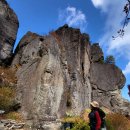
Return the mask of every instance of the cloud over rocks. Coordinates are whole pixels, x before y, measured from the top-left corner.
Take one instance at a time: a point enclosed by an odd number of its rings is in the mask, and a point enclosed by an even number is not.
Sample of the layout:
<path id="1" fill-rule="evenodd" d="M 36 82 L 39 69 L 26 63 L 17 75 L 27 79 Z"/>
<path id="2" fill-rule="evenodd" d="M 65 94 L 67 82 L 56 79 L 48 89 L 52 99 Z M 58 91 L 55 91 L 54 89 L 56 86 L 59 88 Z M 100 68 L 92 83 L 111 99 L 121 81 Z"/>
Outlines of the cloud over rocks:
<path id="1" fill-rule="evenodd" d="M 70 6 L 69 5 L 66 9 L 62 10 L 59 11 L 59 18 L 58 18 L 60 23 L 63 24 L 67 23 L 69 26 L 80 28 L 82 32 L 84 32 L 86 28 L 87 23 L 86 22 L 86 17 L 84 13 L 80 10 L 79 10 L 74 7 Z"/>
<path id="2" fill-rule="evenodd" d="M 101 10 L 101 13 L 105 13 L 107 17 L 104 29 L 104 33 L 99 40 L 101 45 L 107 54 L 107 55 L 111 54 L 115 56 L 117 58 L 124 58 L 129 61 L 128 62 L 128 63 L 123 71 L 123 72 L 125 75 L 130 74 L 130 35 L 129 37 L 130 31 L 130 22 L 127 27 L 123 28 L 125 29 L 125 33 L 123 37 L 118 37 L 114 40 L 113 41 L 112 36 L 116 36 L 118 35 L 117 32 L 119 29 L 122 29 L 124 20 L 125 18 L 125 13 L 123 11 L 124 5 L 125 5 L 127 1 L 111 0 L 91 0 L 95 8 L 97 8 Z"/>
<path id="3" fill-rule="evenodd" d="M 91 1 L 95 7 L 96 8 L 100 8 L 101 10 L 101 11 L 106 12 L 109 11 L 107 10 L 111 8 L 109 8 L 112 2 L 113 2 L 113 4 L 115 3 L 111 0 L 91 0 Z M 116 1 L 118 0 L 114 0 Z"/>
<path id="4" fill-rule="evenodd" d="M 125 75 L 130 74 L 130 61 L 126 66 L 124 70 L 123 71 L 123 72 Z"/>
<path id="5" fill-rule="evenodd" d="M 104 29 L 104 33 L 100 39 L 100 44 L 104 46 L 105 52 L 106 50 L 108 54 L 112 54 L 116 56 L 116 55 L 125 57 L 126 59 L 130 60 L 130 41 L 129 43 L 130 39 L 129 35 L 130 33 L 130 26 L 129 24 L 126 28 L 125 26 L 125 35 L 121 38 L 122 37 L 117 37 L 114 41 L 112 38 L 113 34 L 115 36 L 117 36 L 117 31 L 122 28 L 123 24 L 122 26 L 125 17 L 125 13 L 123 11 L 124 6 L 126 3 L 126 1 L 121 1 L 117 0 L 111 1 L 113 0 L 91 0 L 95 8 L 100 8 L 100 10 L 104 12 L 106 15 L 107 16 L 105 25 Z"/>

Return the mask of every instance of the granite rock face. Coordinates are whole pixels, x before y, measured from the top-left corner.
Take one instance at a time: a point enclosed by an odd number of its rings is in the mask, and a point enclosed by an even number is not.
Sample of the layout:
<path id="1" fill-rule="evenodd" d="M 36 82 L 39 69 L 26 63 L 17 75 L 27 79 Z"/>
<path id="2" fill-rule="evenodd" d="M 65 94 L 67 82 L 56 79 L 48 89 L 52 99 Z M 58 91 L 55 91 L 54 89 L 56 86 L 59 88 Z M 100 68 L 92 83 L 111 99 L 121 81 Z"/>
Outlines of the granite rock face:
<path id="1" fill-rule="evenodd" d="M 16 54 L 13 60 L 12 65 L 17 71 L 16 75 L 18 80 L 17 85 L 17 101 L 22 105 L 21 111 L 26 118 L 27 119 L 32 120 L 36 128 L 40 127 L 45 128 L 48 123 L 53 121 L 56 122 L 56 120 L 64 116 L 66 112 L 71 112 L 75 115 L 79 115 L 85 108 L 88 108 L 91 101 L 94 100 L 98 101 L 101 105 L 110 109 L 114 111 L 120 111 L 127 115 L 130 115 L 129 110 L 129 102 L 123 99 L 120 92 L 125 83 L 125 78 L 121 70 L 117 67 L 115 65 L 103 63 L 103 53 L 101 49 L 98 44 L 93 44 L 91 47 L 89 40 L 89 36 L 86 34 L 81 34 L 79 29 L 70 28 L 68 25 L 64 25 L 64 26 L 46 36 L 40 36 L 34 33 L 29 32 L 22 38 L 16 51 Z"/>
<path id="2" fill-rule="evenodd" d="M 0 0 L 0 65 L 3 64 L 7 65 L 11 64 L 12 69 L 14 69 L 16 73 L 17 81 L 16 87 L 17 94 L 16 99 L 17 103 L 21 105 L 21 112 L 34 129 L 56 130 L 60 129 L 61 123 L 58 119 L 66 115 L 66 112 L 71 112 L 71 114 L 78 115 L 85 109 L 89 107 L 92 100 L 95 100 L 99 102 L 101 106 L 104 106 L 116 112 L 121 112 L 126 115 L 130 117 L 130 103 L 126 100 L 121 97 L 121 90 L 125 83 L 125 78 L 121 70 L 117 66 L 110 64 L 104 63 L 104 57 L 103 52 L 98 43 L 90 45 L 89 36 L 86 34 L 81 34 L 80 30 L 69 27 L 65 25 L 57 30 L 52 32 L 46 36 L 41 36 L 32 32 L 28 32 L 20 41 L 15 54 L 13 58 L 13 62 L 9 61 L 12 57 L 11 51 L 15 41 L 18 27 L 18 22 L 17 17 L 14 13 L 9 7 L 6 1 Z M 3 71 L 1 74 L 2 80 L 1 84 L 3 84 L 4 79 Z"/>
<path id="3" fill-rule="evenodd" d="M 110 109 L 111 110 L 115 112 L 120 112 L 125 115 L 128 116 L 130 116 L 130 110 L 129 112 L 130 107 L 130 103 L 126 100 L 122 98 L 121 94 L 121 90 L 124 86 L 126 81 L 126 79 L 124 75 L 120 69 L 115 65 L 111 64 L 103 63 L 101 59 L 102 55 L 103 54 L 99 45 L 97 44 L 93 44 L 91 48 L 91 58 L 92 62 L 90 66 L 90 80 L 92 91 L 92 96 L 91 94 L 92 100 L 95 100 L 99 102 L 101 106 L 103 106 Z M 95 58 L 93 59 L 93 57 L 97 57 Z M 97 59 L 98 60 L 93 60 L 95 59 Z M 95 48 L 97 49 L 94 49 Z"/>
<path id="4" fill-rule="evenodd" d="M 105 91 L 112 91 L 120 89 L 122 89 L 125 83 L 125 79 L 124 75 L 123 75 L 121 70 L 119 68 L 112 64 L 104 64 L 96 63 L 92 63 L 91 66 L 91 72 L 90 70 L 91 76 L 91 84 L 95 84 L 94 85 L 96 84 L 98 89 Z"/>
<path id="5" fill-rule="evenodd" d="M 27 119 L 33 119 L 35 123 L 34 124 L 40 123 L 40 119 L 41 121 L 45 120 L 46 121 L 55 120 L 65 115 L 66 112 L 72 110 L 74 114 L 79 115 L 85 108 L 89 107 L 91 99 L 91 88 L 89 79 L 90 77 L 89 73 L 90 65 L 90 48 L 89 39 L 88 35 L 80 33 L 79 29 L 70 28 L 66 25 L 53 32 L 52 32 L 47 36 L 39 36 L 30 32 L 27 33 L 20 42 L 17 51 L 17 53 L 13 61 L 12 65 L 14 68 L 18 65 L 17 78 L 18 79 L 17 86 L 17 98 L 18 102 L 20 102 L 22 106 L 21 110 Z"/>
<path id="6" fill-rule="evenodd" d="M 16 36 L 18 29 L 19 23 L 17 17 L 13 11 L 9 6 L 5 0 L 0 0 L 0 64 L 6 63 L 7 65 L 10 61 L 10 59 L 12 55 L 12 52 L 13 46 L 15 42 Z"/>
<path id="7" fill-rule="evenodd" d="M 99 62 L 97 63 L 101 62 L 100 63 L 104 61 L 104 55 L 102 49 L 100 48 L 99 43 L 95 43 L 91 45 L 91 61 L 92 63 L 95 62 Z"/>
<path id="8" fill-rule="evenodd" d="M 116 111 L 117 107 L 121 108 L 122 105 L 123 107 L 123 99 L 122 99 L 120 90 L 121 90 L 125 83 L 125 79 L 126 80 L 122 72 L 119 68 L 112 64 L 108 64 L 92 63 L 91 66 L 90 73 L 91 77 L 90 79 L 92 90 L 92 100 L 97 100 L 101 105 Z"/>

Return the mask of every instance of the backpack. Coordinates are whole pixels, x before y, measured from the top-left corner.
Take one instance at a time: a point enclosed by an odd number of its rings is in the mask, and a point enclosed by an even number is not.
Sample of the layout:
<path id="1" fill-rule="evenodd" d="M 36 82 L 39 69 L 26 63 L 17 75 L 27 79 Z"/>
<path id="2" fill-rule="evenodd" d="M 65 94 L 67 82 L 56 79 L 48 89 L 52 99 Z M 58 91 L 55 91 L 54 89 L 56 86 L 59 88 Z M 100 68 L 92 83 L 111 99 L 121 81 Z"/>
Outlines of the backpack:
<path id="1" fill-rule="evenodd" d="M 104 128 L 106 124 L 105 123 L 105 116 L 106 116 L 105 112 L 101 109 L 99 107 L 98 112 L 101 119 L 101 128 Z"/>

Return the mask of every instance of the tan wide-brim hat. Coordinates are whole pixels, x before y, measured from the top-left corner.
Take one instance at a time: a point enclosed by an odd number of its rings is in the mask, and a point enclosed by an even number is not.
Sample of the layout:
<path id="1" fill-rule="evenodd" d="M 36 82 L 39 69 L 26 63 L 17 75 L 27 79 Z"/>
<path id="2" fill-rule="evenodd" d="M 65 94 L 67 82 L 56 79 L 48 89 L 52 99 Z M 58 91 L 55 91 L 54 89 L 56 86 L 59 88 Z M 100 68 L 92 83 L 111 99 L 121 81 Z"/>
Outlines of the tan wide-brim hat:
<path id="1" fill-rule="evenodd" d="M 94 107 L 99 108 L 99 103 L 95 101 L 93 101 L 89 104 L 92 105 Z"/>

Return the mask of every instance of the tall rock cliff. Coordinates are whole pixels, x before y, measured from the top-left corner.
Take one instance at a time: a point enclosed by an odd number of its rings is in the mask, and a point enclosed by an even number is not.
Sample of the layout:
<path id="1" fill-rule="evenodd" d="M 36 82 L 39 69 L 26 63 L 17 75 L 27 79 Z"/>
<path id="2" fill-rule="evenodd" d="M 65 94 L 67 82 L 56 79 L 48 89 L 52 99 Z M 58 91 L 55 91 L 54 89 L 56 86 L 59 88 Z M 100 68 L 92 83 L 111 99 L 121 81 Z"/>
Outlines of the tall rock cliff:
<path id="1" fill-rule="evenodd" d="M 17 32 L 19 24 L 18 21 L 17 17 L 13 11 L 9 6 L 5 0 L 0 0 L 0 64 L 2 64 L 6 63 L 6 64 L 10 63 L 10 58 L 11 60 L 13 46 L 15 42 Z"/>
<path id="2" fill-rule="evenodd" d="M 79 29 L 70 28 L 66 25 L 53 32 L 51 32 L 50 35 L 42 37 L 32 33 L 28 32 L 22 39 L 19 44 L 18 50 L 13 62 L 13 66 L 20 66 L 17 72 L 18 83 L 17 84 L 18 100 L 22 105 L 22 110 L 27 118 L 32 118 L 38 121 L 41 119 L 45 120 L 49 120 L 50 117 L 54 119 L 60 118 L 60 117 L 64 116 L 66 111 L 72 110 L 74 114 L 79 115 L 83 109 L 89 107 L 91 99 L 91 95 L 90 74 L 89 72 L 90 68 L 90 46 L 89 39 L 88 35 L 80 33 Z"/>
<path id="3" fill-rule="evenodd" d="M 81 34 L 79 29 L 75 29 L 64 25 L 64 26 L 46 36 L 40 36 L 34 33 L 29 32 L 22 38 L 16 51 L 16 54 L 12 64 L 12 66 L 18 69 L 16 74 L 18 79 L 17 86 L 17 100 L 22 106 L 21 110 L 26 118 L 34 121 L 33 123 L 37 125 L 39 124 L 44 124 L 45 121 L 50 121 L 55 120 L 64 116 L 67 111 L 72 111 L 74 115 L 79 115 L 84 109 L 89 107 L 90 101 L 94 100 L 99 101 L 100 105 L 108 108 L 116 112 L 120 111 L 126 114 L 126 115 L 130 115 L 129 110 L 130 104 L 121 97 L 120 91 L 125 83 L 125 78 L 121 70 L 116 66 L 112 64 L 103 63 L 104 59 L 103 53 L 98 43 L 91 45 L 89 41 L 89 36 L 86 34 Z"/>
<path id="4" fill-rule="evenodd" d="M 122 98 L 121 94 L 121 90 L 124 86 L 126 81 L 125 77 L 121 70 L 115 65 L 114 64 L 110 64 L 104 63 L 104 58 L 102 50 L 99 45 L 98 43 L 91 45 L 91 57 L 90 74 L 90 82 L 92 90 L 92 96 L 91 94 L 92 100 L 97 100 L 100 104 L 100 105 L 110 109 L 111 110 L 115 112 L 120 112 L 128 116 L 129 115 L 130 117 L 130 110 L 129 112 L 130 107 L 130 103 L 126 100 Z"/>

